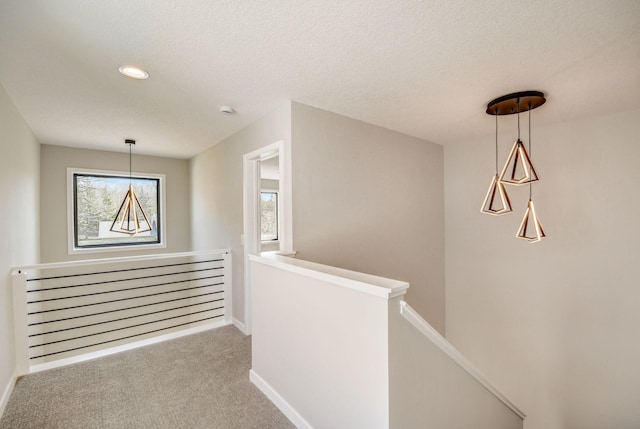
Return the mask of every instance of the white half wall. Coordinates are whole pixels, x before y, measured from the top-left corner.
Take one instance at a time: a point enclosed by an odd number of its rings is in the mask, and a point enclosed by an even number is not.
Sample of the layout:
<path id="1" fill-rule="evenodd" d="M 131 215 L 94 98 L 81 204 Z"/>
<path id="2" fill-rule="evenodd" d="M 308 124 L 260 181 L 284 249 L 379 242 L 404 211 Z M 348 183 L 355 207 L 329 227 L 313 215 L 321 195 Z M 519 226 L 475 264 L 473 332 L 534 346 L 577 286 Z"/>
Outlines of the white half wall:
<path id="1" fill-rule="evenodd" d="M 13 333 L 13 306 L 10 271 L 11 266 L 37 263 L 39 258 L 39 167 L 40 147 L 29 127 L 2 86 L 0 86 L 0 148 L 1 154 L 0 160 L 0 232 L 0 416 L 13 384 L 15 367 L 15 351 Z"/>
<path id="2" fill-rule="evenodd" d="M 479 210 L 494 170 L 494 135 L 449 145 L 445 149 L 446 243 L 446 337 L 527 414 L 525 429 L 587 429 L 640 427 L 640 343 L 638 337 L 640 322 L 640 230 L 637 226 L 640 209 L 640 141 L 638 134 L 640 110 L 542 127 L 533 126 L 533 162 L 541 179 L 533 188 L 533 200 L 548 238 L 533 245 L 515 238 L 528 199 L 528 188 L 507 187 L 515 213 L 497 217 L 481 214 Z M 500 163 L 504 161 L 516 134 L 501 134 Z"/>
<path id="3" fill-rule="evenodd" d="M 388 306 L 389 300 L 399 301 L 408 284 L 328 267 L 297 259 L 252 257 L 251 264 L 253 306 L 252 311 L 252 378 L 259 377 L 257 385 L 271 397 L 284 399 L 278 405 L 301 428 L 352 428 L 385 429 L 389 427 L 389 371 Z"/>

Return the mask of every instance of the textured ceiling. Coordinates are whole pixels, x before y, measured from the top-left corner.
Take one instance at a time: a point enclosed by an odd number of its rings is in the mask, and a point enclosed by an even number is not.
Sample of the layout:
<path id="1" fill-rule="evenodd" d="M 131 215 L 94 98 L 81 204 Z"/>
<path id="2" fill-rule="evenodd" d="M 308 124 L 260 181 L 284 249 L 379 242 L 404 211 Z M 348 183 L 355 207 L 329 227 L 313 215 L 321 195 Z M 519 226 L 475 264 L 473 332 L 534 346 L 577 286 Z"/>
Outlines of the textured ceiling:
<path id="1" fill-rule="evenodd" d="M 249 124 L 290 99 L 442 144 L 493 131 L 493 120 L 483 112 L 488 101 L 506 93 L 529 89 L 545 91 L 548 103 L 536 112 L 536 122 L 550 123 L 640 108 L 640 1 L 636 0 L 444 0 L 440 1 L 372 0 L 245 1 L 229 0 L 111 0 L 107 1 L 65 0 L 1 0 L 0 5 L 0 80 L 41 143 L 126 151 L 123 138 L 136 138 L 138 153 L 189 158 Z M 134 81 L 116 72 L 122 64 L 140 64 L 152 74 L 148 81 Z M 232 105 L 238 113 L 228 118 L 217 113 L 218 105 Z"/>

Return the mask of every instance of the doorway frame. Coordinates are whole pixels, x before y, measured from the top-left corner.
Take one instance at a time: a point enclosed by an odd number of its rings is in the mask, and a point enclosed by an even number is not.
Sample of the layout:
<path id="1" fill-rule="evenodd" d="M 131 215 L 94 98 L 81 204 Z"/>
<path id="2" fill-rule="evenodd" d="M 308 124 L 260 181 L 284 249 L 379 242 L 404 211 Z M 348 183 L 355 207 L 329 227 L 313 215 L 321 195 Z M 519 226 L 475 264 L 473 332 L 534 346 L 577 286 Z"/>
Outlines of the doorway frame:
<path id="1" fill-rule="evenodd" d="M 244 314 L 245 318 L 244 331 L 248 336 L 252 331 L 252 323 L 251 306 L 252 300 L 249 254 L 260 254 L 261 241 L 260 236 L 260 162 L 267 159 L 277 156 L 279 157 L 279 217 L 279 254 L 295 255 L 293 249 L 292 216 L 291 154 L 288 145 L 282 140 L 265 146 L 243 155 L 243 232 L 242 243 L 244 247 Z"/>

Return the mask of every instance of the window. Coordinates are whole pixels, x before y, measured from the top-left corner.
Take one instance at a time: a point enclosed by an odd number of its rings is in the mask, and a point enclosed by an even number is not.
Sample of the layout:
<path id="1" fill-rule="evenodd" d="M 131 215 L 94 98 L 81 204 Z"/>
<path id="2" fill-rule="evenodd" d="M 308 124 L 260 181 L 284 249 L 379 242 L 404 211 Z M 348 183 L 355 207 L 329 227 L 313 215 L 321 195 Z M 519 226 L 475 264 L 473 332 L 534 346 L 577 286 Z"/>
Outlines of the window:
<path id="1" fill-rule="evenodd" d="M 161 200 L 163 175 L 135 175 L 130 179 L 128 173 L 85 171 L 69 169 L 71 204 L 70 218 L 72 235 L 70 239 L 70 252 L 89 249 L 100 250 L 108 250 L 105 248 L 121 248 L 131 246 L 163 246 L 162 233 L 162 207 Z M 141 232 L 132 235 L 111 230 L 124 198 L 131 184 L 146 215 L 146 220 L 138 210 Z"/>
<path id="2" fill-rule="evenodd" d="M 263 191 L 261 194 L 261 241 L 278 241 L 278 193 L 273 191 Z"/>

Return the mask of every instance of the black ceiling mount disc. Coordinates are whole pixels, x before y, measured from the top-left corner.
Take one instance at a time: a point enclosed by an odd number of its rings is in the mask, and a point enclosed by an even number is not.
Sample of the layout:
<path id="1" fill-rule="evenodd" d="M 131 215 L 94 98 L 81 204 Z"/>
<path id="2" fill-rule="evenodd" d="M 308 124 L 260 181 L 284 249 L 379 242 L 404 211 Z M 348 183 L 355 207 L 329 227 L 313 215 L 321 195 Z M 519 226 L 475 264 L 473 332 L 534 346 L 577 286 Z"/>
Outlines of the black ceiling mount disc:
<path id="1" fill-rule="evenodd" d="M 524 91 L 505 95 L 497 98 L 488 103 L 486 113 L 492 115 L 504 115 L 517 114 L 518 111 L 523 112 L 534 109 L 544 104 L 546 100 L 543 93 L 539 91 Z"/>

